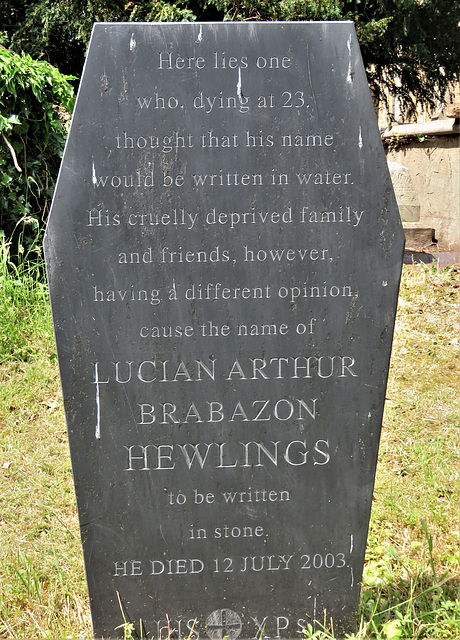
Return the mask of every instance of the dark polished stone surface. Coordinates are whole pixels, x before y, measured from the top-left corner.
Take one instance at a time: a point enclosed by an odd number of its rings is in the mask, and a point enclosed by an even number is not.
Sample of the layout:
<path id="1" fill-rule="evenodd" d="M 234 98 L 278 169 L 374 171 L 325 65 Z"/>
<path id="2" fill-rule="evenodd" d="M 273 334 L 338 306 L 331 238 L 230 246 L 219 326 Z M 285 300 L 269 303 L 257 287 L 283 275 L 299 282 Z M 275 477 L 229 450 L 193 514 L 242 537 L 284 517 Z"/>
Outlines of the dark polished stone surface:
<path id="1" fill-rule="evenodd" d="M 181 638 L 300 638 L 304 627 L 332 619 L 337 636 L 355 627 L 403 251 L 403 233 L 352 23 L 210 23 L 206 24 L 97 24 L 94 29 L 45 239 L 46 259 L 95 637 L 123 637 L 123 615 L 134 624 L 138 637 L 157 638 L 169 621 Z"/>

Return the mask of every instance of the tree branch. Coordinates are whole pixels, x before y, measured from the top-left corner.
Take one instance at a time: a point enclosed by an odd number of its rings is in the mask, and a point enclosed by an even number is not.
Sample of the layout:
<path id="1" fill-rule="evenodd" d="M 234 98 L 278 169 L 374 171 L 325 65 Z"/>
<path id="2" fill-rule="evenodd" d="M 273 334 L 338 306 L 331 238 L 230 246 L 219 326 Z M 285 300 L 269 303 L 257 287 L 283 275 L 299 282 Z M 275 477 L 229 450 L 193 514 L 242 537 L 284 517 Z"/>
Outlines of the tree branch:
<path id="1" fill-rule="evenodd" d="M 2 131 L 2 136 L 6 144 L 10 151 L 13 161 L 14 165 L 18 172 L 22 172 L 22 170 L 18 163 L 17 159 L 16 154 L 13 147 L 7 139 L 3 132 Z"/>

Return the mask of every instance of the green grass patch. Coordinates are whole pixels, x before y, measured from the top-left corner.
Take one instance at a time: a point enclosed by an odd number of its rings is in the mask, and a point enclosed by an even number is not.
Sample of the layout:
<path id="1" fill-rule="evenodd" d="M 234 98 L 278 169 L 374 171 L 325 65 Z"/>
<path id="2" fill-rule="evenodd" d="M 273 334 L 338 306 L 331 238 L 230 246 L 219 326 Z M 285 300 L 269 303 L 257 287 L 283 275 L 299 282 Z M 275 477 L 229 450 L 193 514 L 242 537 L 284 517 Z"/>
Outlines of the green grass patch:
<path id="1" fill-rule="evenodd" d="M 460 272 L 453 267 L 443 271 L 419 266 L 404 268 L 396 327 L 359 615 L 354 640 L 455 639 L 460 637 L 460 492 L 459 391 L 460 367 Z M 7 326 L 1 327 L 0 374 L 0 638 L 67 640 L 91 639 L 91 627 L 65 424 L 46 288 L 40 267 L 12 266 L 4 238 L 1 245 L 0 314 L 8 309 Z M 334 635 L 326 619 L 322 630 L 318 624 L 305 634 L 305 638 L 332 639 Z M 124 623 L 121 611 L 119 625 Z"/>
<path id="2" fill-rule="evenodd" d="M 14 247 L 15 259 L 11 257 L 11 245 L 1 230 L 0 232 L 0 363 L 11 361 L 25 361 L 39 354 L 43 346 L 43 341 L 49 345 L 52 333 L 52 327 L 49 309 L 48 293 L 41 256 L 41 247 L 36 244 L 26 251 L 20 237 L 18 244 Z M 26 220 L 23 227 L 29 226 L 27 222 L 35 224 L 35 220 Z"/>

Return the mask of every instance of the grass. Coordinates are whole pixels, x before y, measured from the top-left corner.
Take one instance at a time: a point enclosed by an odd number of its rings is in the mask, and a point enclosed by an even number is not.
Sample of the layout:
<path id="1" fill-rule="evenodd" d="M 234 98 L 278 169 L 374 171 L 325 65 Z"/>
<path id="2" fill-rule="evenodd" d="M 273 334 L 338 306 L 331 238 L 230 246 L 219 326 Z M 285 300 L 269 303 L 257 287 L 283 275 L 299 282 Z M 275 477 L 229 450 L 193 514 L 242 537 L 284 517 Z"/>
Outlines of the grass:
<path id="1" fill-rule="evenodd" d="M 31 355 L 40 350 L 44 342 L 50 343 L 52 328 L 49 310 L 48 295 L 42 262 L 40 258 L 40 247 L 38 243 L 27 251 L 21 243 L 22 236 L 18 244 L 18 258 L 14 261 L 10 256 L 11 244 L 5 237 L 4 232 L 0 232 L 0 364 L 9 361 L 20 361 L 27 360 Z"/>
<path id="2" fill-rule="evenodd" d="M 459 271 L 453 268 L 440 271 L 423 265 L 404 268 L 374 498 L 357 632 L 352 638 L 387 640 L 427 638 L 431 640 L 460 638 L 460 525 L 459 518 L 460 420 L 459 391 L 460 355 L 459 335 L 460 287 Z M 8 244 L 0 236 L 0 474 L 1 480 L 0 517 L 0 638 L 23 640 L 42 638 L 53 640 L 90 639 L 91 628 L 64 418 L 46 288 L 39 269 L 24 262 L 15 267 L 10 264 Z M 305 638 L 331 639 L 335 635 L 317 625 L 306 631 Z M 131 631 L 125 627 L 126 639 Z"/>

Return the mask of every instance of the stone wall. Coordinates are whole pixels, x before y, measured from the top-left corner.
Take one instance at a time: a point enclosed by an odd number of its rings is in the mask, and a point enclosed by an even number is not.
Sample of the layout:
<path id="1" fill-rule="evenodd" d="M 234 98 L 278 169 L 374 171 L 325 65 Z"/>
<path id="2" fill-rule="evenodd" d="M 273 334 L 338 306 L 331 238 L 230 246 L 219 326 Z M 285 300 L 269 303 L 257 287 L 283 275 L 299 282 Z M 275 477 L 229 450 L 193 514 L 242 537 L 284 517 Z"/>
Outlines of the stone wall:
<path id="1" fill-rule="evenodd" d="M 392 140 L 387 150 L 387 161 L 399 163 L 407 168 L 420 205 L 420 218 L 417 222 L 402 219 L 406 229 L 434 228 L 438 251 L 460 251 L 460 136 L 457 131 L 448 135 L 410 132 L 403 128 L 417 125 L 406 125 L 398 127 L 394 127 L 383 135 L 384 141 Z M 453 120 L 447 120 L 451 130 L 457 128 Z"/>

